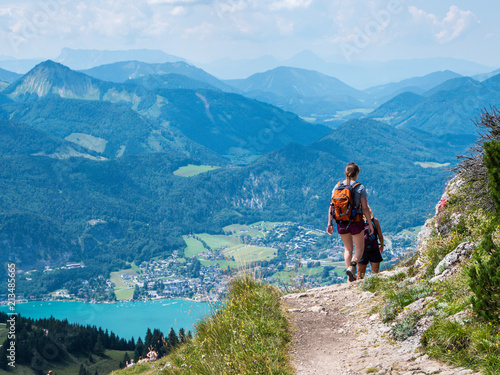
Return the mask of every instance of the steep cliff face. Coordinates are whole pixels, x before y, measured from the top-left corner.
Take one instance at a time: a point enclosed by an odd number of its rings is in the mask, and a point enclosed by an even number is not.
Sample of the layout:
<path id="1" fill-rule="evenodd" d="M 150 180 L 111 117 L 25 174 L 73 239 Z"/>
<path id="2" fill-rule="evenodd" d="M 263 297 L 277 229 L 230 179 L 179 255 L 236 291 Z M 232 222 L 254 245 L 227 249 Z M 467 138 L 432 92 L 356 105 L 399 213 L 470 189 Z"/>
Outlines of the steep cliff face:
<path id="1" fill-rule="evenodd" d="M 74 251 L 77 250 L 76 244 L 67 242 L 62 233 L 61 229 L 50 219 L 35 215 L 25 214 L 6 214 L 1 218 L 0 233 L 0 263 L 11 262 L 16 263 L 18 271 L 27 271 L 33 269 L 43 269 L 44 267 L 62 262 L 69 258 Z"/>
<path id="2" fill-rule="evenodd" d="M 425 264 L 425 253 L 430 245 L 429 242 L 435 236 L 446 236 L 455 229 L 462 219 L 464 219 L 465 212 L 456 211 L 454 207 L 450 213 L 450 206 L 449 199 L 460 193 L 460 189 L 465 183 L 457 177 L 450 180 L 445 189 L 443 194 L 435 207 L 435 211 L 434 216 L 428 219 L 425 223 L 418 235 L 416 253 L 418 254 L 417 265 L 422 266 Z"/>

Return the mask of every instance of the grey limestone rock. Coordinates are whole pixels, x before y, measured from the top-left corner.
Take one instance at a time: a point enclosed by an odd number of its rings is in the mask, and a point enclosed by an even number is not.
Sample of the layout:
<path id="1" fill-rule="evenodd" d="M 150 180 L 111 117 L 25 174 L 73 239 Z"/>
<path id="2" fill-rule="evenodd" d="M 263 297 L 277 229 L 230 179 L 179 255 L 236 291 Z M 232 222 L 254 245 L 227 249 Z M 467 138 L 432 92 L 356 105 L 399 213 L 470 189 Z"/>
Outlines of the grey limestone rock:
<path id="1" fill-rule="evenodd" d="M 455 250 L 446 255 L 441 262 L 439 262 L 434 271 L 435 277 L 430 280 L 431 282 L 440 281 L 445 279 L 453 274 L 455 270 L 457 265 L 465 259 L 470 257 L 475 246 L 475 242 L 464 242 L 457 246 Z"/>

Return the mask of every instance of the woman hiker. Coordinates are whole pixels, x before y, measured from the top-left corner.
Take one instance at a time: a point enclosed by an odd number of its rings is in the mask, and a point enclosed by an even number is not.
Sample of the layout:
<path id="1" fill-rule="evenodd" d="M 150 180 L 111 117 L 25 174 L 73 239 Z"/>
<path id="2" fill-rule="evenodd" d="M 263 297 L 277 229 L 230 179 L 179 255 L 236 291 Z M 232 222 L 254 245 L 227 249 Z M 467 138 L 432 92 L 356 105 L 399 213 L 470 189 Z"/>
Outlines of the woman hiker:
<path id="1" fill-rule="evenodd" d="M 333 219 L 337 224 L 337 230 L 344 244 L 344 258 L 346 266 L 346 273 L 350 282 L 355 281 L 356 266 L 364 251 L 364 229 L 363 212 L 367 212 L 368 208 L 366 190 L 364 186 L 356 181 L 359 174 L 359 168 L 357 164 L 353 163 L 349 163 L 346 167 L 345 172 L 346 179 L 336 184 L 332 192 L 332 202 L 329 211 L 327 233 L 333 235 Z M 337 210 L 337 203 L 333 202 L 341 202 L 337 197 L 345 195 L 350 195 L 349 202 L 350 207 L 348 212 L 343 212 L 341 217 Z M 368 221 L 369 234 L 373 234 L 374 230 L 372 222 Z M 350 192 L 346 193 L 347 189 Z"/>
<path id="2" fill-rule="evenodd" d="M 357 265 L 357 280 L 361 280 L 364 278 L 368 262 L 371 266 L 371 273 L 376 274 L 379 272 L 380 264 L 383 260 L 381 253 L 383 252 L 384 246 L 384 239 L 378 219 L 373 217 L 372 209 L 368 206 L 364 216 L 364 251 L 362 256 Z M 369 234 L 368 222 L 371 221 L 374 227 L 374 234 Z"/>

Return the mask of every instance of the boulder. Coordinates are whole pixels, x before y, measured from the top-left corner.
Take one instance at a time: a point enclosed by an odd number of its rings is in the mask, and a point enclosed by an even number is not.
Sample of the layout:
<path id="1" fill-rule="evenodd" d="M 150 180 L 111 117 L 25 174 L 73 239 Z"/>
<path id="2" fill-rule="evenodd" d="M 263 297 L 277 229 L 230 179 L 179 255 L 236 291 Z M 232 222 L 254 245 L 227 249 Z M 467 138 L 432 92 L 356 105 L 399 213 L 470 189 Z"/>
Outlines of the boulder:
<path id="1" fill-rule="evenodd" d="M 448 254 L 439 262 L 434 271 L 435 277 L 430 280 L 431 282 L 440 281 L 445 279 L 454 274 L 457 267 L 463 260 L 471 257 L 472 252 L 475 247 L 475 242 L 464 242 L 457 246 L 453 251 Z"/>

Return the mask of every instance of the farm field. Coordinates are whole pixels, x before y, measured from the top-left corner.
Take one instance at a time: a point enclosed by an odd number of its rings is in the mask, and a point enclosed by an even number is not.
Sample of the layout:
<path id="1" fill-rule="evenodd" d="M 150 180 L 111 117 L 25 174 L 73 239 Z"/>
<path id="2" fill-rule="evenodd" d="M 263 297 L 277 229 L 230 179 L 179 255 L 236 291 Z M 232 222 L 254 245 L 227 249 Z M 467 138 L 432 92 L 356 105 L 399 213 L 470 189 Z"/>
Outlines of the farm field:
<path id="1" fill-rule="evenodd" d="M 131 269 L 121 270 L 116 272 L 112 272 L 110 278 L 114 285 L 114 290 L 117 300 L 126 299 L 131 299 L 133 295 L 134 289 L 134 284 L 135 283 L 131 282 L 127 285 L 126 281 L 120 276 L 126 274 L 133 276 L 138 274 L 132 267 Z"/>
<path id="2" fill-rule="evenodd" d="M 172 173 L 174 174 L 174 175 L 182 177 L 191 177 L 201 173 L 204 173 L 208 171 L 217 169 L 219 167 L 215 167 L 207 165 L 195 165 L 189 164 L 189 165 L 181 167 Z"/>

